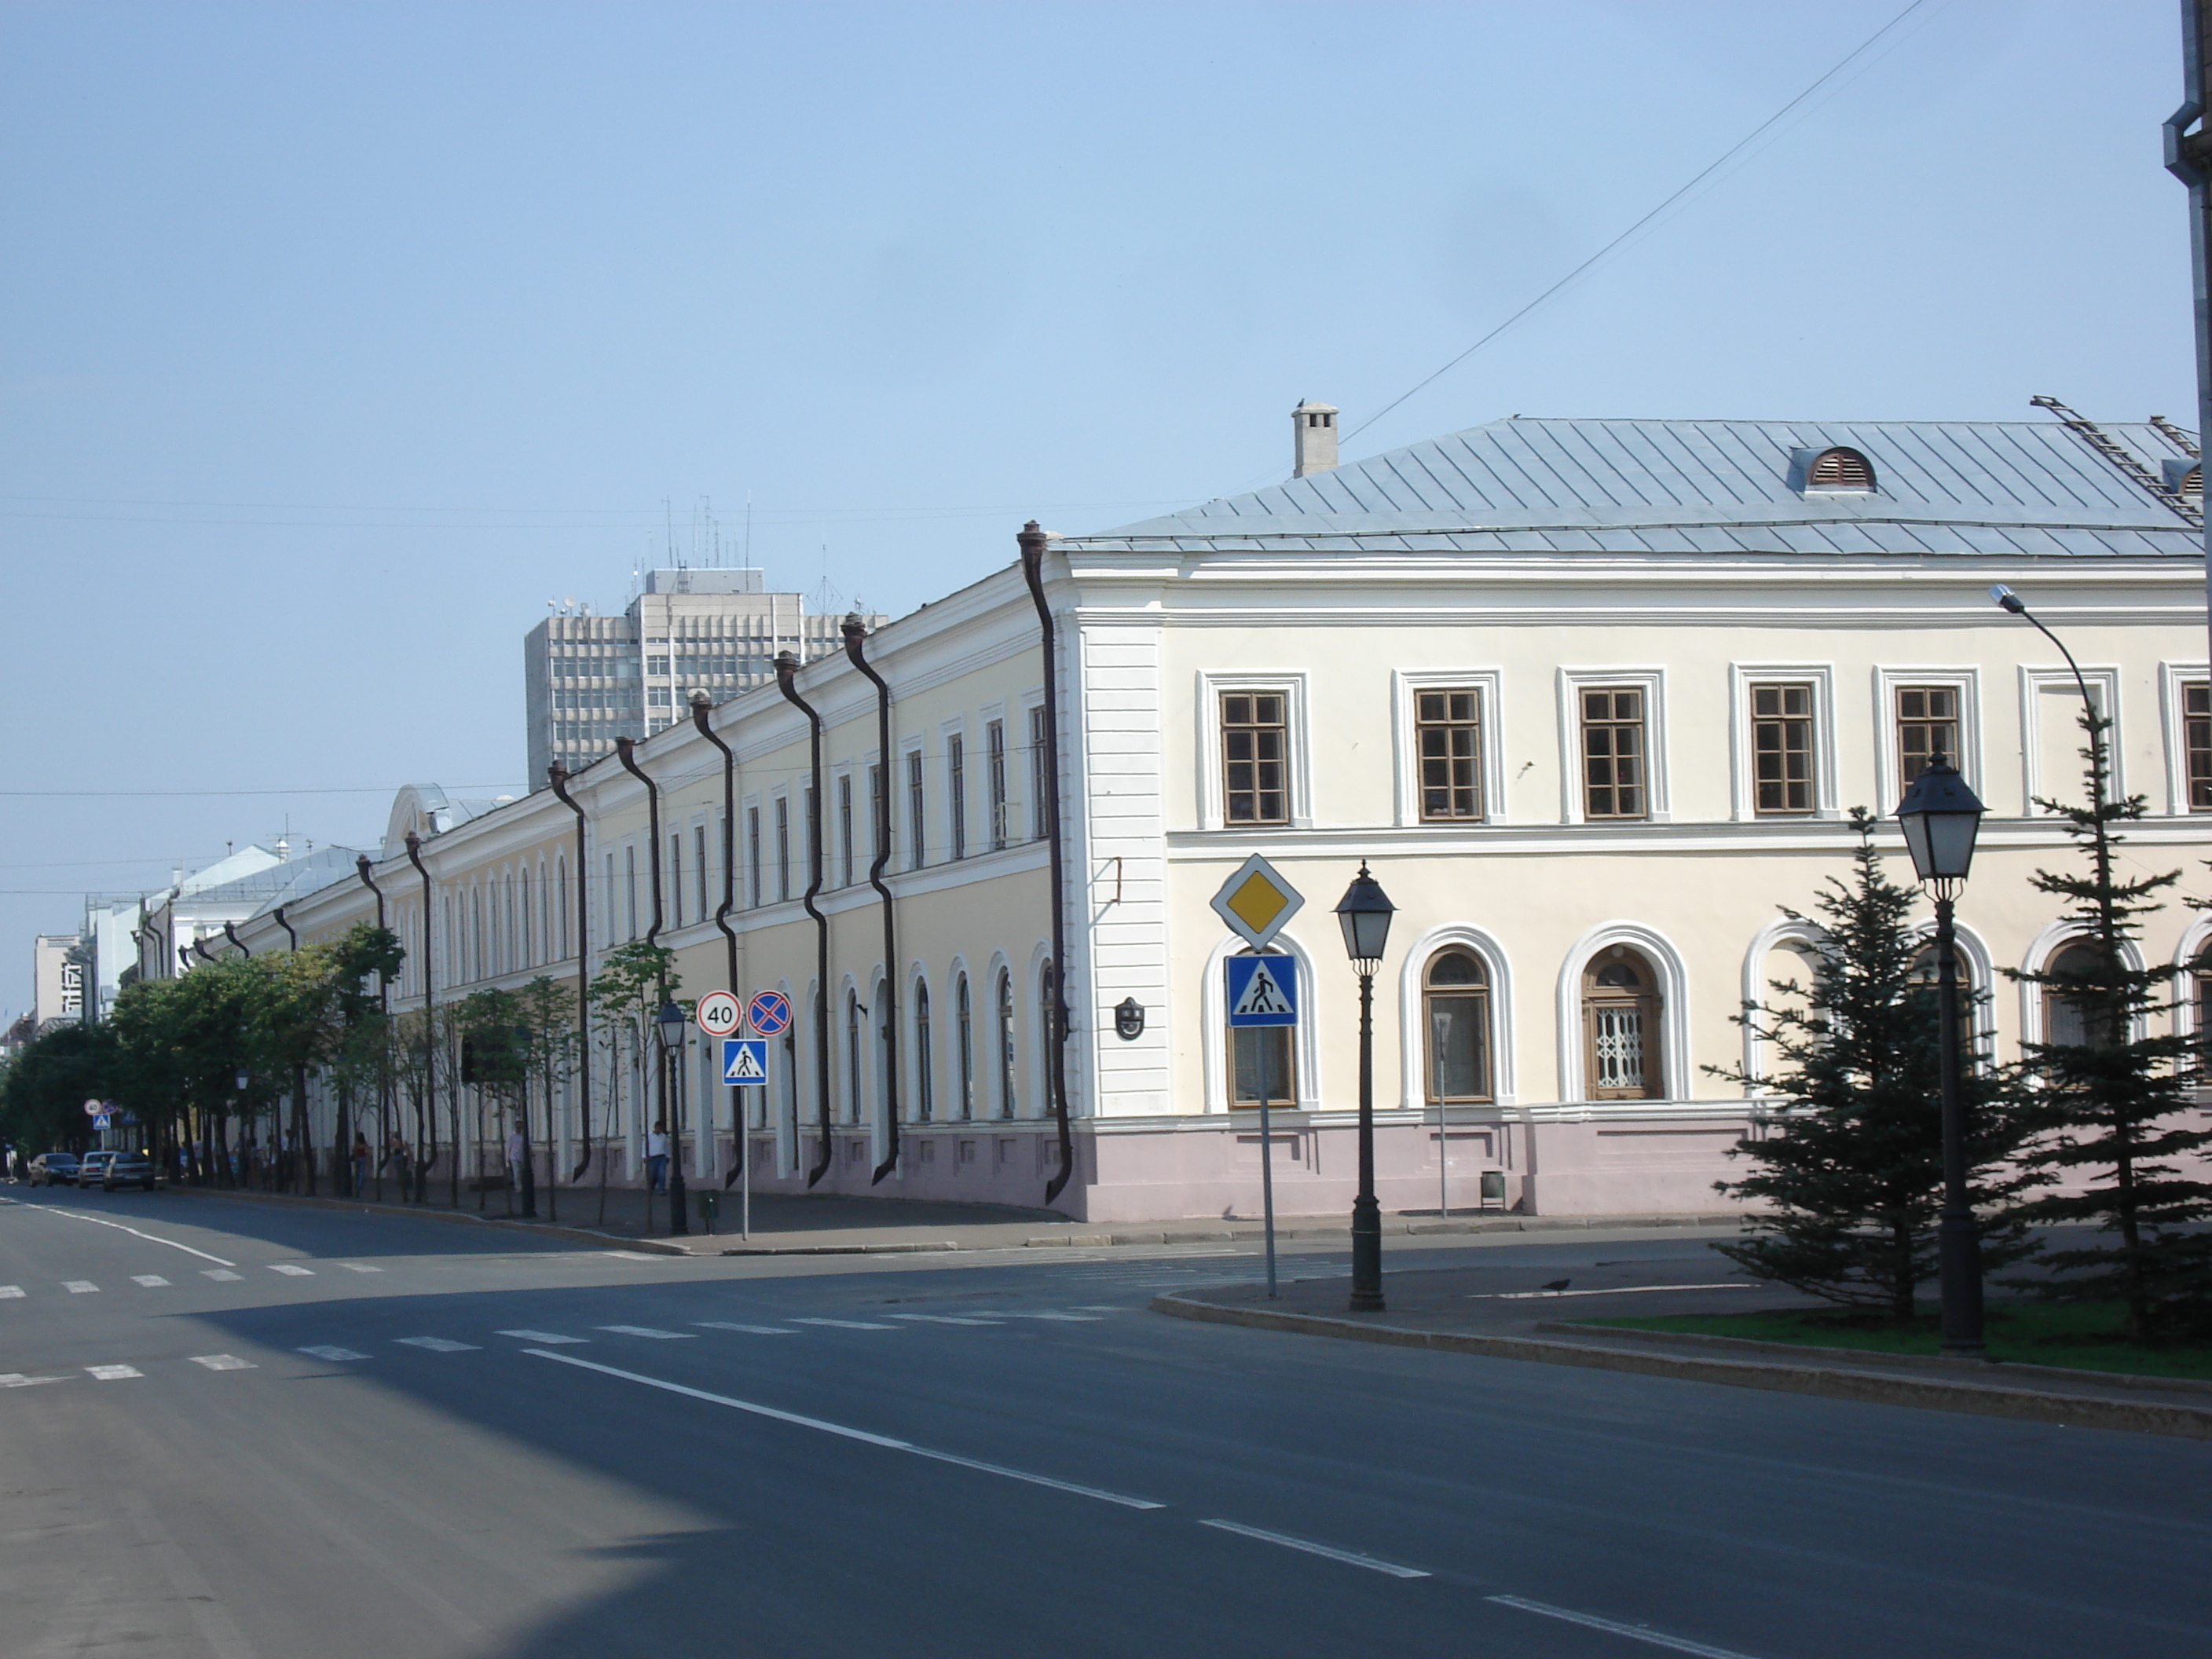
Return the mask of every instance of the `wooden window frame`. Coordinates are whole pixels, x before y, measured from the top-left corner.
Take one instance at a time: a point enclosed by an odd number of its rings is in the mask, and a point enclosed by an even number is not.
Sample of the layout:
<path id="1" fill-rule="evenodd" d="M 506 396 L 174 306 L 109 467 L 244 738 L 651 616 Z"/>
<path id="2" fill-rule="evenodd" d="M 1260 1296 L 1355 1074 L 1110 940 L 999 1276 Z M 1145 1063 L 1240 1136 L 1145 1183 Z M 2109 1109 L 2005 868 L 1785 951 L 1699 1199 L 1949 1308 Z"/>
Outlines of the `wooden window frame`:
<path id="1" fill-rule="evenodd" d="M 1268 687 L 1218 689 L 1216 694 L 1224 827 L 1249 828 L 1289 827 L 1292 819 L 1291 786 L 1291 701 L 1286 690 Z M 1240 799 L 1249 800 L 1250 811 L 1240 816 L 1237 809 Z M 1275 768 L 1274 787 L 1268 787 L 1267 767 Z M 1251 769 L 1240 787 L 1240 768 Z M 1248 745 L 1250 752 L 1239 756 L 1239 748 Z M 1266 753 L 1272 738 L 1274 754 Z"/>
<path id="2" fill-rule="evenodd" d="M 1584 1096 L 1589 1102 L 1667 1099 L 1665 1007 L 1666 981 L 1647 953 L 1631 945 L 1615 944 L 1593 953 L 1582 967 L 1580 991 Z M 1601 1008 L 1632 1005 L 1638 1007 L 1641 1015 L 1643 1082 L 1638 1087 L 1601 1085 L 1597 1050 L 1597 1012 Z M 1607 966 L 1623 957 L 1634 957 L 1650 988 L 1628 994 L 1596 985 L 1597 975 Z"/>
<path id="3" fill-rule="evenodd" d="M 1455 825 L 1484 822 L 1486 817 L 1485 763 L 1485 698 L 1480 687 L 1468 686 L 1423 686 L 1413 688 L 1415 786 L 1419 817 L 1421 823 Z M 1440 793 L 1449 799 L 1440 810 L 1433 799 Z M 1432 778 L 1432 768 L 1443 768 L 1441 782 Z M 1431 737 L 1440 739 L 1439 752 L 1431 754 Z M 1466 700 L 1463 714 L 1453 705 L 1459 699 Z M 1431 699 L 1443 704 L 1440 710 L 1431 712 Z M 1466 796 L 1466 810 L 1459 810 L 1461 796 Z M 1457 738 L 1467 738 L 1463 754 Z"/>
<path id="4" fill-rule="evenodd" d="M 1497 1071 L 1494 1010 L 1489 968 L 1480 954 L 1467 945 L 1447 944 L 1435 950 L 1423 965 L 1420 981 L 1423 1054 L 1423 1097 L 1428 1105 L 1493 1104 L 1497 1100 Z M 1481 1045 L 1482 1075 L 1479 1091 L 1472 1095 L 1443 1097 L 1438 1085 L 1439 1070 L 1434 1041 L 1435 1024 L 1431 1010 L 1432 1002 L 1438 998 L 1463 999 L 1478 1004 Z M 1431 980 L 1436 966 L 1448 957 L 1462 957 L 1474 963 L 1481 978 L 1472 984 L 1437 986 Z"/>

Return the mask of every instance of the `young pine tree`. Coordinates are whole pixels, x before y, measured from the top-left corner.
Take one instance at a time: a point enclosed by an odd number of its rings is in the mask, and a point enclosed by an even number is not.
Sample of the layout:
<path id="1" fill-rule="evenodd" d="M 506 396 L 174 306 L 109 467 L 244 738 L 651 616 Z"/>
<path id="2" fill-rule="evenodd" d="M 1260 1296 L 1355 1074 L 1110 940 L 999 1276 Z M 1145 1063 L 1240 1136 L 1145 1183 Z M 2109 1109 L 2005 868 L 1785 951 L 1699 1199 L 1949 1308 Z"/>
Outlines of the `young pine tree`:
<path id="1" fill-rule="evenodd" d="M 2123 839 L 2112 826 L 2144 817 L 2142 797 L 2110 801 L 2104 716 L 2084 713 L 2088 807 L 2043 799 L 2037 803 L 2063 817 L 2089 868 L 2081 876 L 2038 872 L 2035 887 L 2066 900 L 2077 939 L 2040 971 L 2012 977 L 2041 988 L 2053 1016 L 2043 1042 L 2027 1045 L 2019 1093 L 2035 1135 L 2026 1161 L 2051 1187 L 2024 1212 L 2036 1224 L 2094 1228 L 2106 1239 L 2067 1243 L 2040 1256 L 2054 1275 L 2024 1286 L 2059 1300 L 2118 1301 L 2126 1307 L 2124 1335 L 2138 1342 L 2212 1332 L 2212 1184 L 2183 1172 L 2212 1142 L 2191 1094 L 2200 1068 L 2192 1039 L 2172 1030 L 2169 971 L 2130 966 L 2143 919 L 2161 909 L 2155 896 L 2179 880 L 2179 872 L 2123 878 L 2116 866 Z"/>
<path id="2" fill-rule="evenodd" d="M 1942 1182 L 1939 1013 L 1932 970 L 1921 963 L 1926 943 L 1908 921 L 1917 894 L 1889 880 L 1873 841 L 1876 822 L 1856 808 L 1851 819 L 1860 838 L 1849 884 L 1832 878 L 1814 904 L 1818 915 L 1812 985 L 1776 981 L 1777 1006 L 1748 1006 L 1737 1020 L 1771 1046 L 1780 1062 L 1770 1075 L 1754 1077 L 1740 1067 L 1707 1067 L 1713 1074 L 1769 1090 L 1782 1112 L 1766 1139 L 1742 1140 L 1731 1152 L 1756 1166 L 1743 1180 L 1717 1184 L 1721 1191 L 1759 1206 L 1746 1240 L 1715 1246 L 1750 1273 L 1844 1306 L 1911 1322 L 1917 1286 L 1935 1277 Z M 1970 1066 L 1960 1076 L 1985 1266 L 2014 1259 L 2027 1247 L 2006 1206 L 2021 1179 L 2003 1164 L 2018 1143 L 2014 1118 Z"/>

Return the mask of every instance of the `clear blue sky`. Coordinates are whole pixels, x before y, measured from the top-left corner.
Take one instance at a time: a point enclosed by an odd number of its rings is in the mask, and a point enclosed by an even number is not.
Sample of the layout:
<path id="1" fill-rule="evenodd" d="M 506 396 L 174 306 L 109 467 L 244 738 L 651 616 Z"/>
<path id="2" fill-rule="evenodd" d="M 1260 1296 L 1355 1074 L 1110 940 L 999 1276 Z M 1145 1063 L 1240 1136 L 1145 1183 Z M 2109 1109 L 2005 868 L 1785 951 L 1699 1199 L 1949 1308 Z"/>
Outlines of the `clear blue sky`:
<path id="1" fill-rule="evenodd" d="M 372 846 L 398 783 L 521 783 L 520 637 L 556 595 L 620 605 L 633 563 L 659 556 L 666 500 L 686 550 L 702 500 L 734 536 L 753 501 L 752 555 L 772 581 L 900 612 L 1011 559 L 1020 520 L 1094 529 L 1284 476 L 1290 406 L 1325 398 L 1356 426 L 1632 222 L 1893 15 L 1904 2 L 1423 5 L 35 5 L 0 9 L 0 672 L 13 791 L 295 791 L 255 795 L 0 797 L 0 1006 L 27 1005 L 32 933 L 75 929 L 84 890 L 132 890 L 274 831 Z M 2020 419 L 2039 391 L 2113 420 L 2191 414 L 2183 191 L 2160 170 L 2158 125 L 2179 99 L 2176 0 L 1928 0 L 1886 51 L 1576 287 L 1349 444 L 1354 456 L 1505 415 Z"/>

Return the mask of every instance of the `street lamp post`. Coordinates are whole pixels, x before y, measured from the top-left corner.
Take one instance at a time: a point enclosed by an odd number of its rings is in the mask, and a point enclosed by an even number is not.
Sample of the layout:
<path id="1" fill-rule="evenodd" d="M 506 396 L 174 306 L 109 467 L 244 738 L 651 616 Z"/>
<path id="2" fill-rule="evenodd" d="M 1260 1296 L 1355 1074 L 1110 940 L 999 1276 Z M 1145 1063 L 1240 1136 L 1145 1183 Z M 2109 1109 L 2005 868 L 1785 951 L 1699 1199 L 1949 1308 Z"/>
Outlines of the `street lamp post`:
<path id="1" fill-rule="evenodd" d="M 1982 1273 L 1978 1229 L 1969 1204 L 1955 963 L 1954 904 L 1969 869 L 1984 807 L 1954 767 L 1938 752 L 1909 788 L 1896 811 L 1917 874 L 1935 901 L 1940 1031 L 1939 1054 L 1944 1196 L 1939 1233 L 1939 1275 L 1942 1352 L 1975 1358 L 1984 1353 Z"/>
<path id="2" fill-rule="evenodd" d="M 677 1113 L 680 1113 L 680 1093 L 673 1085 L 672 1071 L 683 1039 L 687 1016 L 673 1000 L 665 999 L 654 1017 L 661 1054 L 660 1075 L 661 1121 L 668 1126 L 670 1228 L 672 1237 L 688 1234 L 688 1222 L 685 1212 L 685 1190 L 682 1170 L 682 1127 Z"/>
<path id="3" fill-rule="evenodd" d="M 2029 611 L 2025 601 L 2008 586 L 2000 583 L 1989 588 L 1990 598 L 2008 614 L 2021 617 L 2043 634 L 2063 655 L 2083 702 L 2091 748 L 2093 805 L 2102 820 L 2107 772 L 2107 763 L 2104 741 L 2105 721 L 2087 680 L 2070 651 L 2053 631 Z"/>
<path id="4" fill-rule="evenodd" d="M 1372 981 L 1383 953 L 1395 908 L 1363 863 L 1336 909 L 1346 948 L 1360 981 L 1358 1158 L 1358 1186 L 1352 1217 L 1352 1285 L 1349 1305 L 1352 1311 L 1383 1310 L 1379 1206 L 1375 1190 L 1373 1104 Z"/>

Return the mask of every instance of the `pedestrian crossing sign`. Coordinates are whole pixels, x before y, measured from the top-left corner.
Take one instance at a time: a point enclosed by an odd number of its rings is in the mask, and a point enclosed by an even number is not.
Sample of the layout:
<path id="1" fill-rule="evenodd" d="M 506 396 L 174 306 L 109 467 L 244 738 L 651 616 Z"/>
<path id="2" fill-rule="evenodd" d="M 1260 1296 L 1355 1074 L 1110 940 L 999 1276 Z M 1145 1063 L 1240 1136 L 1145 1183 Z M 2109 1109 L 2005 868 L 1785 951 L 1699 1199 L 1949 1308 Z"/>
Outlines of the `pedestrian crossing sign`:
<path id="1" fill-rule="evenodd" d="M 1224 959 L 1227 974 L 1228 1025 L 1232 1026 L 1293 1026 L 1297 1023 L 1296 960 L 1286 955 L 1237 955 Z"/>
<path id="2" fill-rule="evenodd" d="M 768 1043 L 764 1038 L 724 1038 L 722 1044 L 722 1069 L 724 1084 L 734 1087 L 763 1086 L 768 1079 Z"/>

